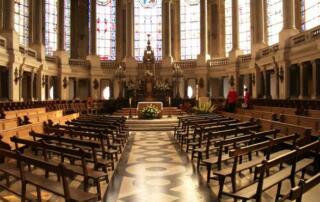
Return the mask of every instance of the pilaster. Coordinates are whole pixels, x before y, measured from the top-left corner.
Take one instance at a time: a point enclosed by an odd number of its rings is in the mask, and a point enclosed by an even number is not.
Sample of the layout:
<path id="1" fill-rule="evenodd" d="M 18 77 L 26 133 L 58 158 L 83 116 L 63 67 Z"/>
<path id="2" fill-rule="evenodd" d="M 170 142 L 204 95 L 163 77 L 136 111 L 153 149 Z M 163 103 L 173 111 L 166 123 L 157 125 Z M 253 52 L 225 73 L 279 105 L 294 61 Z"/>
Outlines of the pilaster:
<path id="1" fill-rule="evenodd" d="M 317 64 L 315 60 L 313 60 L 311 61 L 312 67 L 312 83 L 313 89 L 312 87 L 313 91 L 312 94 L 312 99 L 317 99 L 318 95 L 317 94 L 319 86 L 317 86 L 317 75 L 318 73 L 317 70 L 318 72 L 317 68 Z"/>
<path id="2" fill-rule="evenodd" d="M 171 40 L 171 4 L 172 4 L 171 0 L 165 0 L 163 1 L 162 12 L 163 10 L 162 16 L 163 24 L 162 22 L 163 34 L 162 32 L 163 40 L 163 54 L 162 67 L 171 67 L 173 61 L 171 47 L 172 49 Z"/>
<path id="3" fill-rule="evenodd" d="M 207 0 L 200 0 L 200 53 L 197 58 L 197 66 L 205 66 L 207 65 L 207 61 L 210 59 L 210 55 L 208 53 L 208 11 L 208 4 Z"/>
<path id="4" fill-rule="evenodd" d="M 238 56 L 241 55 L 242 55 L 242 51 L 239 48 L 239 15 L 238 0 L 232 0 L 232 45 L 233 45 L 232 49 L 229 54 L 229 57 L 231 61 L 237 61 Z"/>
<path id="5" fill-rule="evenodd" d="M 295 26 L 296 23 L 295 18 L 296 20 L 295 9 L 295 0 L 286 0 L 284 1 L 283 2 L 283 28 L 279 35 L 279 48 L 285 48 L 288 46 L 287 42 L 290 37 L 295 35 L 299 33 L 299 29 L 298 31 Z"/>
<path id="6" fill-rule="evenodd" d="M 266 12 L 264 0 L 255 0 L 253 1 L 252 2 L 251 8 L 252 14 L 251 21 L 253 25 L 252 45 L 252 58 L 255 58 L 257 53 L 260 49 L 267 47 L 266 42 L 265 17 L 265 12 Z"/>

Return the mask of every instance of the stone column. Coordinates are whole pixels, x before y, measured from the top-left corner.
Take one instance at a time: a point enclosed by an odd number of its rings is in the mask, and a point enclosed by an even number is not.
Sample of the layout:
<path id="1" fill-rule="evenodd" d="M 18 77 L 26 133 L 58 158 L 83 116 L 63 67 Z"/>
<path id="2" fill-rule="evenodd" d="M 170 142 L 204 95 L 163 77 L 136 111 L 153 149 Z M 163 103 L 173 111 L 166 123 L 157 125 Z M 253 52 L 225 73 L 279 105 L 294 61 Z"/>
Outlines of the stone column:
<path id="1" fill-rule="evenodd" d="M 14 30 L 14 1 L 10 0 L 3 0 L 3 8 L 6 8 L 4 9 L 3 10 L 3 30 L 12 31 Z"/>
<path id="2" fill-rule="evenodd" d="M 265 5 L 264 0 L 255 0 L 253 1 L 252 2 L 252 15 L 251 20 L 253 29 L 252 40 L 252 53 L 254 56 L 251 58 L 255 58 L 255 56 L 258 53 L 256 52 L 262 48 L 266 47 L 266 43 L 265 20 Z"/>
<path id="3" fill-rule="evenodd" d="M 300 87 L 300 92 L 299 99 L 303 99 L 304 97 L 304 84 L 305 86 L 304 81 L 304 67 L 303 63 L 300 63 L 298 64 L 299 68 L 300 72 L 299 70 L 300 75 L 299 73 L 300 79 L 300 83 L 299 81 Z"/>
<path id="4" fill-rule="evenodd" d="M 286 0 L 284 1 L 283 2 L 283 28 L 279 36 L 279 44 L 280 48 L 282 48 L 286 47 L 286 42 L 288 38 L 299 33 L 295 26 L 296 22 L 295 7 L 295 0 Z"/>
<path id="5" fill-rule="evenodd" d="M 205 66 L 207 65 L 207 61 L 210 59 L 210 55 L 208 53 L 208 11 L 208 5 L 207 0 L 200 0 L 200 55 L 198 55 L 197 60 L 197 66 Z"/>
<path id="6" fill-rule="evenodd" d="M 163 11 L 162 15 L 163 21 L 162 26 L 163 32 L 162 37 L 163 35 L 163 57 L 162 66 L 168 67 L 166 66 L 171 66 L 173 61 L 172 57 L 172 53 L 171 48 L 172 47 L 171 42 L 171 4 L 172 4 L 171 0 L 164 0 L 163 2 L 163 6 L 162 11 Z"/>
<path id="7" fill-rule="evenodd" d="M 211 45 L 211 57 L 224 57 L 225 53 L 224 40 L 224 1 L 220 0 L 214 0 L 211 6 L 212 7 L 211 12 L 212 17 L 210 18 L 212 19 L 210 24 L 211 28 L 211 41 L 209 42 Z"/>
<path id="8" fill-rule="evenodd" d="M 232 61 L 236 61 L 238 56 L 242 54 L 242 52 L 239 48 L 239 9 L 238 0 L 232 0 L 232 49 L 230 52 L 230 56 L 229 56 Z"/>
<path id="9" fill-rule="evenodd" d="M 134 11 L 134 1 L 132 0 L 126 0 L 126 47 L 126 55 L 123 62 L 125 63 L 126 67 L 126 71 L 128 75 L 132 76 L 133 80 L 137 75 L 137 71 L 136 66 L 137 68 L 137 64 L 134 58 Z"/>
<path id="10" fill-rule="evenodd" d="M 32 69 L 31 74 L 31 82 L 30 80 L 31 84 L 30 87 L 31 85 L 31 90 L 30 88 L 31 92 L 30 90 L 31 94 L 31 100 L 34 100 L 34 80 L 35 74 L 34 69 Z"/>
<path id="11" fill-rule="evenodd" d="M 177 0 L 172 2 L 172 11 L 173 9 L 172 18 L 172 22 L 171 20 L 172 25 L 173 43 L 173 56 L 175 61 L 181 60 L 180 59 L 180 54 L 181 56 L 180 49 L 180 26 L 176 26 L 176 25 L 180 25 L 180 0 Z"/>
<path id="12" fill-rule="evenodd" d="M 96 0 L 91 0 L 90 5 L 90 55 L 96 55 Z"/>
<path id="13" fill-rule="evenodd" d="M 317 62 L 314 60 L 311 61 L 312 67 L 312 82 L 313 88 L 312 99 L 317 99 L 317 95 L 318 97 L 317 92 L 319 87 L 317 85 Z"/>
<path id="14" fill-rule="evenodd" d="M 39 60 L 44 61 L 45 59 L 45 55 L 44 36 L 44 15 L 45 11 L 44 6 L 44 1 L 40 0 L 32 0 L 32 26 L 32 32 L 33 30 L 32 37 L 32 42 L 29 46 L 37 51 L 37 56 Z"/>
<path id="15" fill-rule="evenodd" d="M 64 20 L 65 15 L 64 12 L 64 0 L 59 0 L 58 3 L 58 41 L 57 50 L 62 51 L 66 50 L 65 49 L 65 37 Z"/>

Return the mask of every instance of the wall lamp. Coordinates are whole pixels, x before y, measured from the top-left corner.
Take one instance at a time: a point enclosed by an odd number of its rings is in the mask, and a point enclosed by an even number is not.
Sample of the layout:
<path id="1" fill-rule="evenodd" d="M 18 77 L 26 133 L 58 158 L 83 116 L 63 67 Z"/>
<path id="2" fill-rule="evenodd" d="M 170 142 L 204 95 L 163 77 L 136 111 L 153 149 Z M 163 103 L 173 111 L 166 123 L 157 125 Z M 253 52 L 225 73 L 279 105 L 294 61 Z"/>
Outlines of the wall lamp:
<path id="1" fill-rule="evenodd" d="M 282 66 L 281 66 L 278 73 L 278 78 L 279 78 L 281 82 L 283 82 L 284 76 L 284 71 Z"/>
<path id="2" fill-rule="evenodd" d="M 23 79 L 23 75 L 21 69 L 19 72 L 17 68 L 15 68 L 14 75 L 14 81 L 16 85 L 20 79 L 21 81 Z"/>

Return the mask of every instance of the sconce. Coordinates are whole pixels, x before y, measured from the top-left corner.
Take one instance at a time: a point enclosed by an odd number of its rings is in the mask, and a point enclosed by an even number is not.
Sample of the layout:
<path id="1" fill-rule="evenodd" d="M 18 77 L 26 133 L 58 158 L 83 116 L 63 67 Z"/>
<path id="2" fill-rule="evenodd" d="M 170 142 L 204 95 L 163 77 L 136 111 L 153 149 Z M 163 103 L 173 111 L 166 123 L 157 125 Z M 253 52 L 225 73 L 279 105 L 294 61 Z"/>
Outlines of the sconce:
<path id="1" fill-rule="evenodd" d="M 255 85 L 255 74 L 253 73 L 251 78 L 252 80 L 251 79 L 253 85 L 254 83 Z"/>
<path id="2" fill-rule="evenodd" d="M 281 66 L 278 73 L 278 77 L 280 80 L 282 82 L 284 78 L 284 71 L 282 66 Z"/>
<path id="3" fill-rule="evenodd" d="M 16 85 L 20 79 L 21 81 L 23 77 L 21 69 L 19 72 L 17 68 L 15 68 L 14 75 L 14 81 Z"/>
<path id="4" fill-rule="evenodd" d="M 67 87 L 68 83 L 68 81 L 66 77 L 64 77 L 63 82 L 63 88 L 65 89 Z"/>
<path id="5" fill-rule="evenodd" d="M 44 87 L 47 83 L 45 75 L 43 75 L 42 78 L 42 86 Z"/>
<path id="6" fill-rule="evenodd" d="M 93 87 L 94 89 L 98 89 L 99 87 L 99 81 L 96 79 L 94 79 L 93 83 Z"/>

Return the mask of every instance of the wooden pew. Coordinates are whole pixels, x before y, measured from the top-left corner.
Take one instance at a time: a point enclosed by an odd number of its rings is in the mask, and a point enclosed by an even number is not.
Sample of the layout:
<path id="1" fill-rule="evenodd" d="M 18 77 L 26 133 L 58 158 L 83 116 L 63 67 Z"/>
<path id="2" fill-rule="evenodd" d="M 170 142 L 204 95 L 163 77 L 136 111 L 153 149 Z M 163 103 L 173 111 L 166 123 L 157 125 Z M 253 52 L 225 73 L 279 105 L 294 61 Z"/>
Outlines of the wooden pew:
<path id="1" fill-rule="evenodd" d="M 232 167 L 227 167 L 223 169 L 214 172 L 214 175 L 218 176 L 219 184 L 219 192 L 218 197 L 221 198 L 221 194 L 223 194 L 223 189 L 226 176 L 227 177 L 231 177 L 232 187 L 234 193 L 236 190 L 236 174 L 248 169 L 252 170 L 251 169 L 261 163 L 265 159 L 270 159 L 270 156 L 278 156 L 289 151 L 287 150 L 281 150 L 278 152 L 272 153 L 274 148 L 279 145 L 288 141 L 292 141 L 292 150 L 298 137 L 297 133 L 289 136 L 277 138 L 262 142 L 253 144 L 248 144 L 248 145 L 231 150 L 229 154 L 229 158 L 233 159 Z M 265 132 L 260 132 L 253 135 L 256 138 L 262 138 L 270 135 L 274 136 L 278 131 L 267 131 Z M 255 158 L 252 159 L 251 153 L 260 151 L 264 151 L 264 156 Z M 223 143 L 227 144 L 236 143 L 240 138 L 234 138 L 234 139 L 222 141 L 217 144 L 221 144 Z M 247 162 L 241 162 L 244 155 L 248 155 L 249 158 Z"/>
<path id="2" fill-rule="evenodd" d="M 15 143 L 17 149 L 19 148 L 17 144 L 22 144 L 32 149 L 41 150 L 42 153 L 39 155 L 35 152 L 29 153 L 25 155 L 34 158 L 44 160 L 48 162 L 57 163 L 64 162 L 66 168 L 70 169 L 76 174 L 84 177 L 84 191 L 88 193 L 89 183 L 89 179 L 93 179 L 96 185 L 98 196 L 100 200 L 101 196 L 100 180 L 106 180 L 107 184 L 109 181 L 107 172 L 103 172 L 87 167 L 87 159 L 91 159 L 92 157 L 91 153 L 85 151 L 81 148 L 68 148 L 56 145 L 50 144 L 44 141 L 38 142 L 22 139 L 15 136 L 11 138 L 11 141 Z M 77 159 L 80 163 L 80 165 L 71 164 L 65 163 L 65 159 L 67 157 L 73 160 Z M 53 153 L 59 155 L 61 159 L 55 160 L 57 159 L 51 159 L 49 154 Z"/>
<path id="3" fill-rule="evenodd" d="M 306 158 L 299 159 L 299 157 L 303 157 L 305 154 L 310 152 L 310 150 L 317 151 L 317 154 L 319 154 L 320 141 L 316 141 L 292 151 L 272 159 L 268 160 L 264 160 L 261 164 L 256 167 L 256 170 L 258 178 L 255 182 L 250 185 L 240 189 L 233 193 L 224 192 L 224 194 L 231 197 L 235 199 L 241 199 L 242 201 L 246 201 L 254 198 L 257 202 L 261 202 L 261 197 L 263 192 L 277 185 L 277 190 L 276 199 L 277 201 L 281 194 L 281 185 L 283 181 L 289 179 L 293 188 L 295 185 L 294 179 L 296 173 L 302 171 L 302 175 L 303 177 L 306 168 L 314 163 L 314 159 Z M 279 167 L 279 171 L 272 174 L 268 176 L 265 175 L 270 169 L 275 167 Z M 281 166 L 286 162 L 292 162 L 287 166 Z"/>
<path id="4" fill-rule="evenodd" d="M 70 169 L 66 168 L 64 164 L 62 163 L 57 164 L 19 154 L 18 153 L 3 149 L 0 149 L 0 156 L 11 159 L 18 163 L 9 163 L 0 164 L 0 170 L 7 175 L 12 176 L 17 179 L 21 181 L 21 191 L 17 192 L 10 187 L 2 185 L 2 187 L 11 192 L 21 197 L 21 201 L 25 201 L 27 199 L 27 195 L 26 188 L 29 183 L 37 188 L 37 197 L 38 201 L 41 201 L 41 189 L 45 190 L 52 193 L 62 197 L 67 201 L 97 201 L 98 199 L 97 195 L 91 193 L 85 192 L 75 188 L 71 188 L 66 178 L 70 178 L 74 177 L 74 172 Z M 26 170 L 22 165 L 25 164 L 32 165 L 40 169 L 54 173 L 63 180 L 58 181 L 54 181 L 43 176 Z"/>
<path id="5" fill-rule="evenodd" d="M 317 174 L 306 180 L 302 179 L 300 180 L 299 185 L 291 189 L 289 193 L 281 198 L 279 201 L 279 202 L 283 202 L 289 199 L 289 200 L 298 202 L 302 202 L 302 198 L 304 193 L 305 193 L 316 186 L 320 184 L 320 173 Z"/>
<path id="6" fill-rule="evenodd" d="M 46 112 L 46 109 L 44 108 L 34 108 L 30 109 L 15 110 L 9 111 L 4 111 L 5 117 L 7 119 L 15 118 L 20 117 L 33 115 L 37 114 L 41 114 Z"/>

